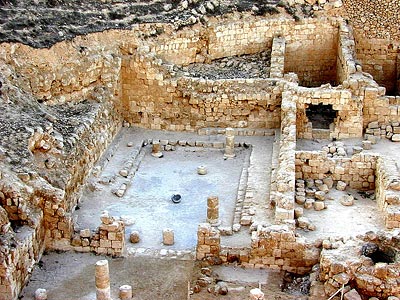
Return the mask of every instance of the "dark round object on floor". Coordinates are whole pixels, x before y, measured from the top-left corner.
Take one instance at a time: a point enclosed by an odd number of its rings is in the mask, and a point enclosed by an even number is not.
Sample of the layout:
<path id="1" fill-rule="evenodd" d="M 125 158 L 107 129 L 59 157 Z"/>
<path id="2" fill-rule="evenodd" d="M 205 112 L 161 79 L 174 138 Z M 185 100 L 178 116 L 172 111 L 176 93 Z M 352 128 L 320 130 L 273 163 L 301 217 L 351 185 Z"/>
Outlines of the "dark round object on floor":
<path id="1" fill-rule="evenodd" d="M 177 194 L 174 194 L 171 198 L 172 202 L 175 203 L 180 203 L 181 201 L 181 195 Z"/>

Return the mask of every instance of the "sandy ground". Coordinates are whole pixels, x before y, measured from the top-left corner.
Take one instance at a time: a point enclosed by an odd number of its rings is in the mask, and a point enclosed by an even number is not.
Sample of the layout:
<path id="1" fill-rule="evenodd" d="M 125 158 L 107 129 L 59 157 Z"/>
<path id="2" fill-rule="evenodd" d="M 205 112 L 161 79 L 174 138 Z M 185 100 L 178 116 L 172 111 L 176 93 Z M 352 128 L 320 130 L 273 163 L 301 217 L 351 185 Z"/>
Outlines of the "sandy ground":
<path id="1" fill-rule="evenodd" d="M 34 300 L 34 293 L 37 288 L 45 288 L 48 292 L 48 299 L 59 300 L 95 300 L 95 262 L 105 258 L 109 261 L 111 288 L 111 292 L 113 299 L 118 299 L 118 291 L 120 286 L 127 284 L 131 285 L 133 289 L 134 299 L 141 300 L 170 299 L 168 300 L 187 299 L 187 284 L 191 279 L 194 266 L 194 261 L 161 260 L 148 257 L 112 259 L 107 257 L 97 256 L 92 254 L 72 253 L 53 253 L 43 256 L 40 265 L 42 267 L 37 266 L 28 284 L 20 295 L 23 299 Z"/>
<path id="2" fill-rule="evenodd" d="M 191 287 L 200 275 L 200 265 L 191 260 L 170 260 L 156 259 L 144 256 L 132 258 L 115 259 L 91 254 L 73 253 L 52 253 L 44 255 L 38 266 L 36 266 L 31 279 L 20 295 L 20 299 L 33 300 L 36 289 L 45 288 L 48 292 L 48 299 L 59 300 L 96 300 L 94 276 L 96 260 L 105 259 L 109 261 L 111 289 L 111 295 L 114 300 L 118 299 L 118 292 L 121 285 L 127 284 L 132 285 L 134 300 L 188 300 L 188 282 Z M 228 295 L 219 297 L 209 292 L 204 288 L 198 293 L 191 294 L 190 299 L 196 300 L 221 299 L 240 300 L 247 299 L 249 292 L 252 288 L 260 287 L 270 300 L 296 300 L 305 299 L 304 296 L 292 295 L 281 292 L 282 274 L 276 271 L 255 269 L 245 269 L 234 266 L 217 266 L 212 268 L 213 272 L 213 277 L 226 282 L 229 289 Z"/>

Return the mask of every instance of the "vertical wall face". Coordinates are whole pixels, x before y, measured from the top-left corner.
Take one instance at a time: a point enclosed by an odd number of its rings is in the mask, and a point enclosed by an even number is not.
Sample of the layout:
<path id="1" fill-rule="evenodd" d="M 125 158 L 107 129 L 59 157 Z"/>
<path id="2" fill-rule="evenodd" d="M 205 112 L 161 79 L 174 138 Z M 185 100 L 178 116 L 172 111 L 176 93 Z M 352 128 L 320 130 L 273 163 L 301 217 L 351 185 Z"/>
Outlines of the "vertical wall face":
<path id="1" fill-rule="evenodd" d="M 338 28 L 330 24 L 307 24 L 300 33 L 291 39 L 287 38 L 286 46 L 285 65 L 285 73 L 289 72 L 293 72 L 297 74 L 299 78 L 299 83 L 301 86 L 312 87 L 320 86 L 322 84 L 329 83 L 332 85 L 337 85 L 337 67 L 338 45 Z M 302 25 L 294 25 L 295 30 Z"/>
<path id="2" fill-rule="evenodd" d="M 385 86 L 387 95 L 399 95 L 400 91 L 398 89 L 398 58 L 400 51 L 400 42 L 395 42 L 384 39 L 366 39 L 355 32 L 356 44 L 356 52 L 357 58 L 362 65 L 364 71 L 371 74 L 376 82 L 381 86 Z"/>

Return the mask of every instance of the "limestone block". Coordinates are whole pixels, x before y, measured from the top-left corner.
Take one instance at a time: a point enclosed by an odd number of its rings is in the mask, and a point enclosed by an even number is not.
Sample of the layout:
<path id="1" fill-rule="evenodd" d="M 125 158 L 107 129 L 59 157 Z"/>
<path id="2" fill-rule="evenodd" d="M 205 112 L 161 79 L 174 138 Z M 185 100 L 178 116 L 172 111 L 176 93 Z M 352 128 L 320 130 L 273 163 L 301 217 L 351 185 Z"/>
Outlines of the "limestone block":
<path id="1" fill-rule="evenodd" d="M 174 231 L 171 229 L 168 228 L 163 230 L 163 244 L 166 245 L 173 245 L 174 243 Z"/>
<path id="2" fill-rule="evenodd" d="M 361 296 L 358 293 L 355 289 L 353 289 L 351 290 L 344 295 L 344 299 L 347 300 L 362 300 Z"/>
<path id="3" fill-rule="evenodd" d="M 341 197 L 340 202 L 342 205 L 347 206 L 352 206 L 354 203 L 354 197 L 351 195 L 345 195 Z"/>
<path id="4" fill-rule="evenodd" d="M 133 295 L 132 294 L 132 286 L 128 285 L 122 285 L 119 289 L 119 298 L 122 300 L 131 300 Z"/>
<path id="5" fill-rule="evenodd" d="M 315 200 L 311 198 L 307 198 L 304 204 L 304 208 L 306 209 L 310 209 L 312 208 L 315 201 Z"/>
<path id="6" fill-rule="evenodd" d="M 127 185 L 124 183 L 118 188 L 119 189 L 115 191 L 115 195 L 117 195 L 119 197 L 123 197 L 123 196 L 125 193 L 127 189 Z"/>
<path id="7" fill-rule="evenodd" d="M 251 290 L 250 291 L 250 299 L 253 300 L 263 300 L 265 299 L 264 294 L 260 289 L 256 288 Z"/>
<path id="8" fill-rule="evenodd" d="M 79 234 L 81 238 L 89 238 L 91 237 L 91 233 L 90 229 L 82 229 L 81 231 L 80 229 L 80 234 Z"/>
<path id="9" fill-rule="evenodd" d="M 128 170 L 123 169 L 119 171 L 119 174 L 123 177 L 127 177 L 129 173 Z"/>
<path id="10" fill-rule="evenodd" d="M 346 189 L 347 185 L 346 183 L 342 181 L 338 181 L 336 187 L 336 189 L 340 191 L 344 191 Z"/>
<path id="11" fill-rule="evenodd" d="M 400 140 L 400 134 L 393 134 L 392 138 L 390 139 L 394 142 L 399 142 Z"/>
<path id="12" fill-rule="evenodd" d="M 303 208 L 299 207 L 296 207 L 294 210 L 294 215 L 296 219 L 297 219 L 303 216 L 304 213 Z"/>
<path id="13" fill-rule="evenodd" d="M 332 178 L 333 177 L 327 177 L 323 179 L 324 185 L 325 183 L 330 190 L 333 186 L 334 182 Z"/>
<path id="14" fill-rule="evenodd" d="M 310 230 L 315 230 L 315 227 L 310 220 L 306 217 L 301 217 L 297 219 L 298 223 L 298 227 L 303 229 Z"/>
<path id="15" fill-rule="evenodd" d="M 346 273 L 342 272 L 342 273 L 337 274 L 333 276 L 333 279 L 340 284 L 346 284 L 348 283 L 350 279 L 350 275 Z"/>
<path id="16" fill-rule="evenodd" d="M 42 288 L 40 288 L 35 291 L 35 300 L 47 300 L 47 290 Z"/>
<path id="17" fill-rule="evenodd" d="M 318 189 L 326 194 L 327 193 L 329 192 L 329 188 L 327 184 L 323 184 L 319 186 Z"/>
<path id="18" fill-rule="evenodd" d="M 312 188 L 309 188 L 305 190 L 307 198 L 308 197 L 314 197 L 315 195 L 316 190 Z"/>
<path id="19" fill-rule="evenodd" d="M 103 224 L 108 225 L 113 223 L 114 222 L 114 218 L 113 217 L 109 215 L 108 211 L 103 211 L 100 217 L 100 219 L 102 223 Z"/>
<path id="20" fill-rule="evenodd" d="M 306 198 L 303 196 L 296 195 L 295 200 L 296 203 L 300 205 L 302 205 L 306 202 Z"/>
<path id="21" fill-rule="evenodd" d="M 325 199 L 325 194 L 326 196 L 325 192 L 321 191 L 317 191 L 316 193 L 315 191 L 315 197 L 317 200 L 324 201 Z"/>
<path id="22" fill-rule="evenodd" d="M 138 231 L 132 231 L 130 234 L 129 239 L 131 243 L 138 243 L 140 240 L 140 236 Z"/>
<path id="23" fill-rule="evenodd" d="M 364 140 L 366 141 L 362 141 L 362 146 L 364 150 L 368 150 L 372 149 L 372 142 L 370 141 Z"/>
<path id="24" fill-rule="evenodd" d="M 313 204 L 314 210 L 319 211 L 324 209 L 325 207 L 325 203 L 322 201 L 315 201 Z"/>

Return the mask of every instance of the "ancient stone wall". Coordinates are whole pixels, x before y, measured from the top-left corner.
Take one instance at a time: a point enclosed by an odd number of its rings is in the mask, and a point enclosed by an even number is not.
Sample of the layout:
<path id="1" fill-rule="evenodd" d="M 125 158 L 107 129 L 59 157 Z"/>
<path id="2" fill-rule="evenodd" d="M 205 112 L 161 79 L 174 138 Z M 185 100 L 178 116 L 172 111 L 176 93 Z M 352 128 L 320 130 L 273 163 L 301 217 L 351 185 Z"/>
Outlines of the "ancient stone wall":
<path id="1" fill-rule="evenodd" d="M 394 160 L 387 157 L 380 157 L 377 159 L 376 170 L 376 196 L 378 208 L 383 212 L 386 227 L 389 229 L 400 228 L 400 174 L 397 167 L 397 164 Z"/>
<path id="2" fill-rule="evenodd" d="M 251 247 L 240 248 L 221 246 L 220 232 L 209 224 L 204 223 L 199 225 L 198 230 L 198 241 L 196 251 L 196 259 L 206 261 L 212 264 L 221 262 L 224 263 L 240 263 L 242 266 L 252 268 L 269 268 L 279 270 L 283 270 L 299 274 L 305 274 L 319 261 L 320 249 L 316 247 L 313 243 L 309 243 L 303 238 L 296 237 L 292 228 L 285 225 L 257 226 L 257 230 L 252 232 Z"/>
<path id="3" fill-rule="evenodd" d="M 310 271 L 313 265 L 317 263 L 319 259 L 320 250 L 311 243 L 307 243 L 306 239 L 295 236 L 294 231 L 286 225 L 273 225 L 268 227 L 259 226 L 256 231 L 252 232 L 251 250 L 250 254 L 249 263 L 250 264 L 256 267 L 261 266 L 279 270 L 283 270 L 299 274 L 303 274 Z"/>
<path id="4" fill-rule="evenodd" d="M 21 180 L 21 186 L 28 191 L 24 193 L 11 190 L 4 191 L 3 187 L 11 188 L 2 184 L 2 205 L 6 210 L 14 229 L 9 238 L 11 246 L 2 248 L 2 258 L 0 290 L 4 291 L 0 299 L 16 299 L 34 265 L 40 259 L 43 249 L 71 249 L 71 237 L 74 229 L 71 214 L 79 199 L 82 187 L 94 163 L 104 151 L 122 124 L 122 116 L 117 112 L 118 107 L 120 59 L 111 52 L 104 51 L 96 46 L 96 35 L 92 35 L 87 42 L 85 38 L 76 40 L 79 44 L 58 45 L 50 49 L 35 50 L 21 45 L 3 44 L 0 50 L 3 59 L 13 70 L 8 78 L 14 89 L 20 88 L 30 95 L 28 99 L 23 99 L 23 94 L 11 101 L 25 101 L 36 110 L 40 110 L 36 102 L 44 102 L 50 109 L 42 108 L 45 119 L 42 125 L 30 128 L 28 124 L 24 127 L 27 132 L 26 151 L 30 153 L 29 159 L 35 164 L 35 170 L 21 169 L 12 186 L 17 187 L 16 183 Z M 69 103 L 75 103 L 72 108 Z"/>
<path id="5" fill-rule="evenodd" d="M 284 92 L 281 107 L 281 131 L 279 145 L 278 166 L 276 172 L 275 184 L 271 189 L 271 202 L 275 203 L 275 222 L 280 223 L 291 222 L 293 226 L 294 212 L 295 177 L 295 167 L 294 163 L 295 158 L 296 138 L 296 102 L 297 98 L 293 96 L 290 92 Z"/>
<path id="6" fill-rule="evenodd" d="M 280 36 L 286 38 L 285 73 L 294 72 L 298 74 L 302 86 L 318 86 L 324 83 L 336 84 L 337 80 L 338 26 L 337 21 L 333 19 L 329 21 L 316 19 L 305 19 L 297 23 L 292 19 L 278 19 L 256 18 L 252 17 L 239 20 L 223 21 L 216 19 L 210 19 L 210 23 L 206 30 L 198 28 L 192 31 L 184 30 L 171 38 L 161 37 L 156 40 L 151 48 L 157 56 L 170 63 L 180 64 L 209 61 L 224 57 L 256 53 L 272 48 L 273 37 Z"/>
<path id="7" fill-rule="evenodd" d="M 102 87 L 107 87 L 117 95 L 119 89 L 118 82 L 121 60 L 115 48 L 110 47 L 106 49 L 96 41 L 96 34 L 90 37 L 91 43 L 81 38 L 76 40 L 76 44 L 59 43 L 50 49 L 34 49 L 24 45 L 18 44 L 3 44 L 0 50 L 2 56 L 7 63 L 15 68 L 16 73 L 18 73 L 22 80 L 26 80 L 26 85 L 24 88 L 30 91 L 36 98 L 40 102 L 45 102 L 49 104 L 56 104 L 68 102 L 78 102 L 88 98 L 95 88 Z"/>
<path id="8" fill-rule="evenodd" d="M 48 220 L 45 216 L 47 207 L 58 204 L 56 203 L 62 200 L 63 192 L 54 188 L 35 174 L 20 173 L 18 177 L 2 168 L 2 173 L 0 177 L 0 203 L 3 211 L 7 214 L 6 219 L 2 219 L 1 229 L 0 274 L 0 300 L 15 299 L 18 295 L 33 267 L 40 257 L 45 247 L 45 230 L 48 225 Z"/>
<path id="9" fill-rule="evenodd" d="M 378 122 L 379 124 L 383 124 L 388 125 L 392 122 L 400 122 L 400 106 L 398 102 L 400 98 L 399 96 L 395 97 L 391 96 L 384 96 L 384 88 L 378 87 L 368 87 L 364 89 L 364 108 L 363 112 L 364 122 L 364 127 L 367 127 L 368 124 L 372 122 Z"/>
<path id="10" fill-rule="evenodd" d="M 386 87 L 386 94 L 391 95 L 399 95 L 398 84 L 399 79 L 398 75 L 399 65 L 400 41 L 395 41 L 388 39 L 366 39 L 356 34 L 355 36 L 356 46 L 356 58 L 362 65 L 363 71 L 371 74 L 376 82 L 381 86 Z"/>
<path id="11" fill-rule="evenodd" d="M 97 254 L 110 255 L 114 257 L 118 257 L 122 256 L 125 246 L 125 226 L 123 222 L 116 220 L 105 211 L 100 217 L 101 221 L 100 227 L 93 231 L 87 228 L 86 229 L 82 229 L 73 236 L 71 244 L 76 252 L 93 252 Z"/>
<path id="12" fill-rule="evenodd" d="M 368 154 L 356 154 L 351 157 L 337 158 L 328 158 L 324 152 L 320 151 L 301 151 L 296 153 L 296 179 L 323 179 L 328 176 L 331 176 L 334 181 L 342 181 L 349 185 L 349 187 L 360 190 L 370 190 L 375 189 L 375 173 L 377 157 L 376 155 Z"/>
<path id="13" fill-rule="evenodd" d="M 178 79 L 172 78 L 166 66 L 150 52 L 148 48 L 144 47 L 136 55 L 126 56 L 123 61 L 122 72 L 122 101 L 125 108 L 125 119 L 133 125 L 155 129 L 182 130 L 192 131 L 206 127 L 227 127 L 276 128 L 279 124 L 280 115 L 279 106 L 282 88 L 275 80 L 247 79 L 217 80 L 208 80 L 197 78 L 182 77 Z"/>

